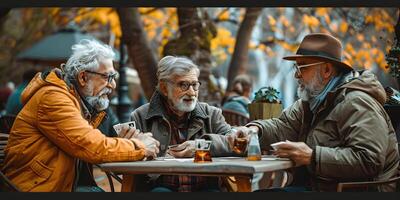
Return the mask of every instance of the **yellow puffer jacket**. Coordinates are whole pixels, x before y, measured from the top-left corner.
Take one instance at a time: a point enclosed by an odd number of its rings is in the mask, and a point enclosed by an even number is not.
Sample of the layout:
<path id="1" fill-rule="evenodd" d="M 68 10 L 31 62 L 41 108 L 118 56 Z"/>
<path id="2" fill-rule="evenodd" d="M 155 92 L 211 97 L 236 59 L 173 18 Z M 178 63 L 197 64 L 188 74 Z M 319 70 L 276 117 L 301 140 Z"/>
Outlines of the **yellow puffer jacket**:
<path id="1" fill-rule="evenodd" d="M 58 191 L 63 192 L 72 190 L 75 177 L 75 166 L 77 158 L 93 164 L 105 162 L 122 161 L 132 161 L 144 159 L 144 154 L 143 143 L 134 143 L 140 145 L 135 147 L 133 142 L 127 139 L 106 137 L 90 123 L 82 117 L 80 104 L 78 100 L 74 95 L 73 90 L 68 88 L 65 82 L 54 69 L 43 80 L 39 72 L 25 89 L 21 97 L 24 107 L 18 115 L 11 130 L 8 144 L 5 151 L 6 156 L 4 162 L 3 171 L 20 190 L 25 191 Z"/>

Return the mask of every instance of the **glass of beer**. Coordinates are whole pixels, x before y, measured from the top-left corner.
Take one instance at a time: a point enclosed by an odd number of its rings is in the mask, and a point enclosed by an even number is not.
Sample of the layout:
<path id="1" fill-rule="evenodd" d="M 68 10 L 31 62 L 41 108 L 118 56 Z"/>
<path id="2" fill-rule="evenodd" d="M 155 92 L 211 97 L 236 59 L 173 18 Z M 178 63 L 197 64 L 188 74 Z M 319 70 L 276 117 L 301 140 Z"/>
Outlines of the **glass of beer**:
<path id="1" fill-rule="evenodd" d="M 212 141 L 210 141 L 202 139 L 195 139 L 195 154 L 194 161 L 195 163 L 199 163 L 212 162 L 212 160 L 210 150 L 211 145 Z"/>
<path id="2" fill-rule="evenodd" d="M 247 147 L 248 141 L 246 138 L 235 138 L 234 142 L 233 151 L 238 154 L 241 154 L 245 152 Z"/>

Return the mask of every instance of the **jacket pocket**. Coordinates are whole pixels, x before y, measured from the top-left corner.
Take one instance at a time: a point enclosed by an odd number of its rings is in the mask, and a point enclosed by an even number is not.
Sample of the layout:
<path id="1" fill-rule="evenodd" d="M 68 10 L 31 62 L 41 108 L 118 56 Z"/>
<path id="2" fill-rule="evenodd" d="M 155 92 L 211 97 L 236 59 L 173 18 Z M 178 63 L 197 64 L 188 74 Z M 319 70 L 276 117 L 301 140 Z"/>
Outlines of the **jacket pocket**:
<path id="1" fill-rule="evenodd" d="M 53 169 L 50 168 L 41 162 L 37 160 L 35 160 L 27 167 L 25 171 L 23 171 L 19 176 L 23 178 L 19 181 L 21 181 L 20 186 L 23 191 L 31 191 L 35 187 L 40 185 L 44 182 L 49 179 L 49 178 L 53 172 Z"/>

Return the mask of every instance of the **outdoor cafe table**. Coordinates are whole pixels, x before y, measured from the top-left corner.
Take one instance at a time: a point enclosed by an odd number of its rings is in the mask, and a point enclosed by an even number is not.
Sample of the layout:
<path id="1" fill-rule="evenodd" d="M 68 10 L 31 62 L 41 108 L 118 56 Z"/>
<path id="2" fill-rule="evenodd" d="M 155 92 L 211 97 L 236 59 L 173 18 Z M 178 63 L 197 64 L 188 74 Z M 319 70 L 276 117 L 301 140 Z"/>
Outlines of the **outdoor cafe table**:
<path id="1" fill-rule="evenodd" d="M 261 161 L 247 161 L 245 157 L 213 157 L 212 162 L 204 163 L 194 163 L 192 158 L 182 158 L 178 159 L 172 158 L 166 158 L 157 160 L 145 161 L 123 162 L 118 162 L 104 163 L 99 165 L 100 169 L 106 172 L 113 172 L 122 174 L 122 192 L 127 192 L 134 191 L 135 185 L 134 179 L 136 174 L 152 174 L 175 175 L 185 175 L 208 176 L 234 176 L 236 181 L 237 188 L 239 192 L 251 192 L 251 180 L 254 173 L 259 173 L 272 172 L 287 169 L 293 167 L 293 162 L 287 159 L 264 155 Z"/>

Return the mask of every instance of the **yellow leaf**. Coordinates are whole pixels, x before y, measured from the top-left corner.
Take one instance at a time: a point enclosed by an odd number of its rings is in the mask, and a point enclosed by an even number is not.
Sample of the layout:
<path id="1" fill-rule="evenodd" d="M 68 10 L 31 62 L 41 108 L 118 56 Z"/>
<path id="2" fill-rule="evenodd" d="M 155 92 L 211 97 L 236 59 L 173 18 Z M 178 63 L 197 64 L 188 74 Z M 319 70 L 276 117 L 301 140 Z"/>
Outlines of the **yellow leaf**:
<path id="1" fill-rule="evenodd" d="M 348 24 L 344 21 L 342 21 L 340 25 L 340 31 L 343 33 L 347 32 L 348 28 Z"/>
<path id="2" fill-rule="evenodd" d="M 345 49 L 346 47 L 346 51 L 351 52 L 355 51 L 354 50 L 353 46 L 349 43 L 347 43 Z"/>
<path id="3" fill-rule="evenodd" d="M 258 47 L 260 50 L 265 51 L 266 50 L 266 46 L 263 44 L 259 44 Z"/>
<path id="4" fill-rule="evenodd" d="M 219 39 L 215 38 L 211 40 L 210 43 L 210 48 L 213 52 L 218 46 L 218 40 Z"/>
<path id="5" fill-rule="evenodd" d="M 271 57 L 275 56 L 275 52 L 269 47 L 266 48 L 267 55 Z"/>
<path id="6" fill-rule="evenodd" d="M 156 10 L 152 12 L 148 15 L 151 17 L 155 19 L 160 20 L 164 18 L 165 16 L 163 12 L 164 11 L 158 10 Z"/>
<path id="7" fill-rule="evenodd" d="M 234 47 L 232 46 L 228 48 L 228 51 L 231 55 L 234 51 Z"/>
<path id="8" fill-rule="evenodd" d="M 279 17 L 279 22 L 280 20 L 282 24 L 286 27 L 288 27 L 290 24 L 289 20 L 283 15 L 281 15 L 280 19 Z"/>
<path id="9" fill-rule="evenodd" d="M 220 20 L 225 20 L 229 19 L 230 14 L 226 9 L 219 17 Z"/>
<path id="10" fill-rule="evenodd" d="M 79 24 L 82 20 L 82 16 L 78 15 L 74 18 L 74 19 L 77 24 Z"/>
<path id="11" fill-rule="evenodd" d="M 122 35 L 120 26 L 114 26 L 111 28 L 111 32 L 115 34 L 116 37 L 121 37 Z"/>
<path id="12" fill-rule="evenodd" d="M 252 41 L 250 41 L 249 46 L 250 49 L 255 49 L 256 48 L 256 44 Z"/>
<path id="13" fill-rule="evenodd" d="M 303 15 L 303 22 L 307 25 L 305 26 L 313 27 L 317 27 L 319 24 L 319 20 L 315 17 L 313 16 Z"/>
<path id="14" fill-rule="evenodd" d="M 275 26 L 276 24 L 276 20 L 270 15 L 267 16 L 269 20 L 269 24 L 272 26 Z"/>
<path id="15" fill-rule="evenodd" d="M 151 30 L 147 32 L 148 39 L 151 40 L 155 37 L 156 33 L 156 31 L 155 30 Z"/>
<path id="16" fill-rule="evenodd" d="M 363 48 L 366 49 L 371 49 L 371 44 L 367 42 L 363 42 L 362 45 Z"/>
<path id="17" fill-rule="evenodd" d="M 374 21 L 374 17 L 370 15 L 367 15 L 365 19 L 365 23 L 372 23 Z"/>
<path id="18" fill-rule="evenodd" d="M 317 8 L 315 14 L 321 16 L 325 16 L 327 13 L 327 9 L 325 8 Z"/>
<path id="19" fill-rule="evenodd" d="M 326 23 L 329 24 L 331 23 L 330 16 L 327 14 L 325 14 L 324 17 Z"/>
<path id="20" fill-rule="evenodd" d="M 357 36 L 356 36 L 358 41 L 360 41 L 360 42 L 364 41 L 364 36 L 361 34 L 357 34 Z"/>

